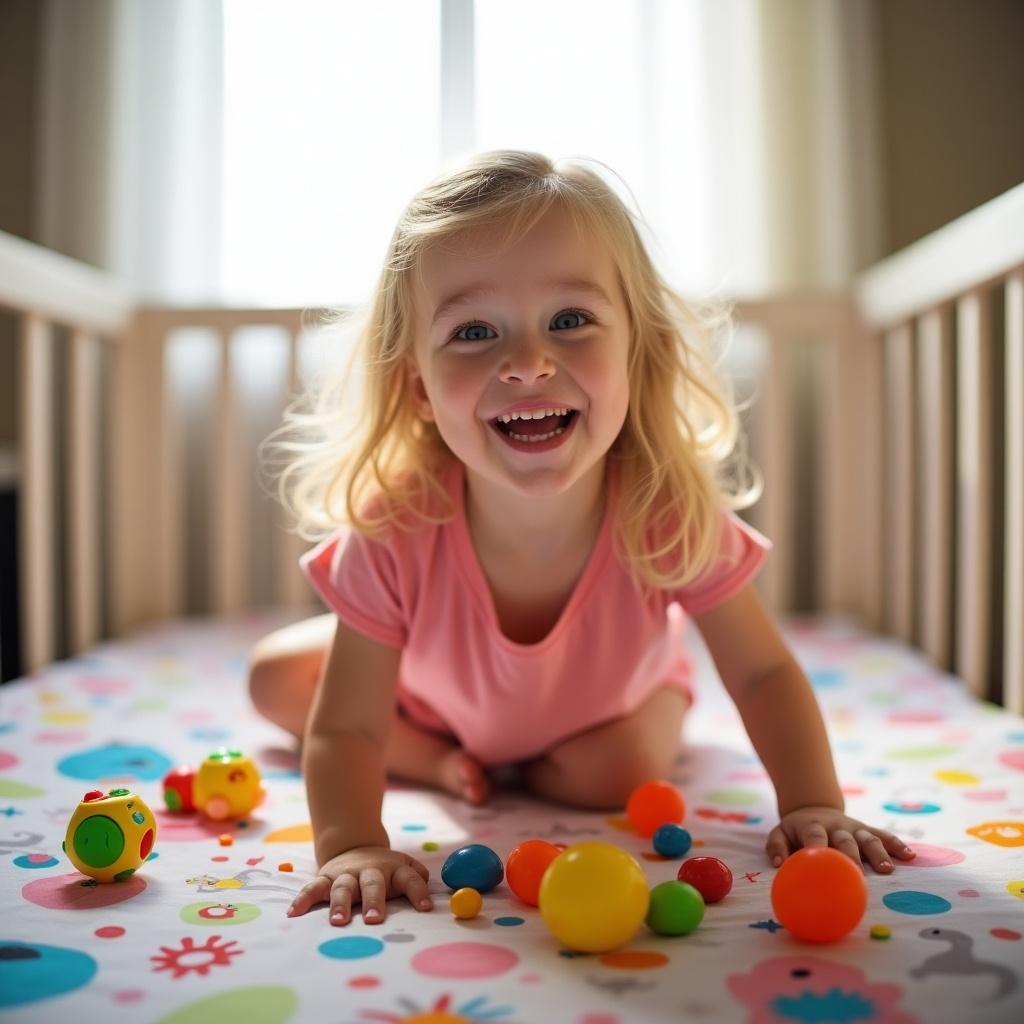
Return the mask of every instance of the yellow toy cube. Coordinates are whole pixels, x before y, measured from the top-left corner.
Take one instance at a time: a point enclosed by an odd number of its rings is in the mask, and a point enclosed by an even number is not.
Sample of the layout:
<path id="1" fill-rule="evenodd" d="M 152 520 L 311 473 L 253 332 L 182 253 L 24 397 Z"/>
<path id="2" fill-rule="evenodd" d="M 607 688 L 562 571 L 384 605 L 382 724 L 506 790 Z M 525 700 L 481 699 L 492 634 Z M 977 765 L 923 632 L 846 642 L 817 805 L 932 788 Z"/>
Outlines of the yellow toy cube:
<path id="1" fill-rule="evenodd" d="M 99 790 L 87 792 L 70 819 L 62 849 L 78 870 L 100 882 L 125 881 L 148 859 L 153 848 L 157 832 L 156 820 L 148 805 L 139 797 L 127 789 L 117 787 L 106 794 Z"/>

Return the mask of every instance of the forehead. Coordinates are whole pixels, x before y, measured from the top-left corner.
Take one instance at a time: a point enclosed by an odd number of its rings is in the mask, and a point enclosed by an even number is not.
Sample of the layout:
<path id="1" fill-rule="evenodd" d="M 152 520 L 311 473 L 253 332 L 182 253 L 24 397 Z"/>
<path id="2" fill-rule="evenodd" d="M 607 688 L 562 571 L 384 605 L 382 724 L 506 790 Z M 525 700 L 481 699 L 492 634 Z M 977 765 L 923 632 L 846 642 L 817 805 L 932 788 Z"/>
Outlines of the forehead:
<path id="1" fill-rule="evenodd" d="M 414 282 L 418 312 L 432 316 L 436 308 L 454 293 L 475 288 L 513 293 L 542 286 L 546 282 L 561 280 L 590 280 L 602 285 L 611 296 L 617 288 L 617 270 L 606 243 L 593 231 L 577 223 L 567 211 L 552 207 L 526 232 L 509 241 L 507 223 L 474 226 L 426 248 L 421 257 Z"/>

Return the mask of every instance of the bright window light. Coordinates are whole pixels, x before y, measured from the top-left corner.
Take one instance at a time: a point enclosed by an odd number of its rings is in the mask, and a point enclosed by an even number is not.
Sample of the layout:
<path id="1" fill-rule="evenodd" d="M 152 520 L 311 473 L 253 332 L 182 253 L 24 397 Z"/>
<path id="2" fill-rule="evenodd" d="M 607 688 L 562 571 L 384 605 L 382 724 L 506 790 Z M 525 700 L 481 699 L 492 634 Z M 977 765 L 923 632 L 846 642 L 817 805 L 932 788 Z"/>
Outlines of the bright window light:
<path id="1" fill-rule="evenodd" d="M 439 161 L 440 0 L 389 0 L 385 3 L 252 0 L 224 0 L 224 94 L 222 283 L 226 304 L 260 307 L 338 305 L 361 300 L 372 291 L 396 217 L 415 191 L 437 173 Z"/>

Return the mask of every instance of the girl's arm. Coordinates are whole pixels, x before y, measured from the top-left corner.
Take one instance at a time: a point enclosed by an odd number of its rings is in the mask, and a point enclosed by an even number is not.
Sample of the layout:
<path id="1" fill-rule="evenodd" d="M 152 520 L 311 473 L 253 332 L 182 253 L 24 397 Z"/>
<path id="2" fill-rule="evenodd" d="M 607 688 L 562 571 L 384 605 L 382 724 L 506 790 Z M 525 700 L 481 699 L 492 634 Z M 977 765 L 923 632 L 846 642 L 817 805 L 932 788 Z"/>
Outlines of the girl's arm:
<path id="1" fill-rule="evenodd" d="M 846 816 L 825 727 L 812 687 L 763 606 L 753 586 L 749 584 L 731 598 L 711 610 L 693 616 L 725 686 L 736 705 L 752 743 L 776 789 L 780 823 L 768 836 L 767 852 L 777 866 L 793 850 L 802 846 L 834 846 L 859 863 L 863 856 L 878 872 L 892 871 L 889 854 L 908 859 L 914 855 L 898 837 Z"/>
<path id="2" fill-rule="evenodd" d="M 305 734 L 302 759 L 319 875 L 301 890 L 288 912 L 298 915 L 319 902 L 329 901 L 331 924 L 345 924 L 350 920 L 352 905 L 361 901 L 366 921 L 383 921 L 385 900 L 403 892 L 418 910 L 426 910 L 433 906 L 427 891 L 428 870 L 408 855 L 389 849 L 389 840 L 380 817 L 386 782 L 385 754 L 395 703 L 400 650 L 371 640 L 339 621 L 312 705 Z"/>

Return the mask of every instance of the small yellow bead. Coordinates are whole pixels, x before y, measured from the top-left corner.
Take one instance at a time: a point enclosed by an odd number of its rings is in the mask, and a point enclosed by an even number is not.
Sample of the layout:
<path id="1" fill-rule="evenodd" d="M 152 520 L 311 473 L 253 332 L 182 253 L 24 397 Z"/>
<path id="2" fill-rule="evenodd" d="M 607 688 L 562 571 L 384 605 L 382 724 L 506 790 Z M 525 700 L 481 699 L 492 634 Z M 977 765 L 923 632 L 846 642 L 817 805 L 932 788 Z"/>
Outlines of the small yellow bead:
<path id="1" fill-rule="evenodd" d="M 881 940 L 888 940 L 891 936 L 891 930 L 888 926 L 882 925 L 873 925 L 870 930 L 870 934 L 871 938 Z"/>
<path id="2" fill-rule="evenodd" d="M 453 893 L 450 899 L 450 907 L 452 912 L 457 918 L 465 920 L 471 919 L 477 916 L 482 908 L 483 902 L 481 895 L 477 890 L 468 887 L 460 889 Z"/>
<path id="3" fill-rule="evenodd" d="M 439 848 L 439 843 L 432 841 L 427 841 L 422 844 L 422 848 L 424 851 L 431 852 L 437 851 Z"/>

